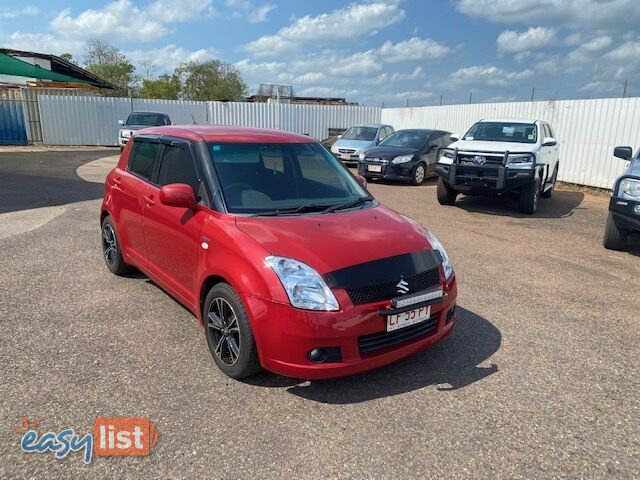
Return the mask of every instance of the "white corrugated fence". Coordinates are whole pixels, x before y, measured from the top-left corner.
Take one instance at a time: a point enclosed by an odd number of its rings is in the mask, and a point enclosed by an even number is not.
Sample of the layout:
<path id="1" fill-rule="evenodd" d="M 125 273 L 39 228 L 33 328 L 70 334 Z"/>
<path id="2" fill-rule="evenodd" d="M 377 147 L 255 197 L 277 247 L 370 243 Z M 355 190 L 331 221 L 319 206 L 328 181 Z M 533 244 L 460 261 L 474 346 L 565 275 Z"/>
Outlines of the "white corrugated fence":
<path id="1" fill-rule="evenodd" d="M 553 126 L 561 148 L 559 180 L 585 185 L 609 188 L 624 167 L 624 162 L 612 156 L 613 146 L 620 145 L 640 146 L 640 98 L 493 103 L 461 105 L 397 108 L 383 108 L 358 106 L 178 101 L 78 96 L 40 95 L 38 101 L 43 143 L 53 145 L 117 145 L 118 120 L 124 120 L 130 112 L 135 110 L 167 112 L 175 124 L 192 124 L 237 125 L 279 129 L 306 134 L 319 139 L 327 138 L 329 129 L 345 129 L 356 123 L 390 123 L 395 129 L 410 128 L 435 128 L 462 133 L 481 118 L 500 117 L 546 120 Z"/>

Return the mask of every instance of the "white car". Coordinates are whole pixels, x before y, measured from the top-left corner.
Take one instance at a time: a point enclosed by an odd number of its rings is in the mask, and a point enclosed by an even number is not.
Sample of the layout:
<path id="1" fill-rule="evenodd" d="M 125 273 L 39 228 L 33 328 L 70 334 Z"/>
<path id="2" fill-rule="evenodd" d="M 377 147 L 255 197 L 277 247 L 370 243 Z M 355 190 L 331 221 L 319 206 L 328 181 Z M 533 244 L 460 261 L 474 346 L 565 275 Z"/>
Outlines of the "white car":
<path id="1" fill-rule="evenodd" d="M 440 150 L 435 172 L 440 176 L 437 188 L 438 202 L 443 205 L 454 205 L 458 194 L 473 195 L 512 196 L 518 199 L 520 213 L 533 214 L 537 209 L 539 197 L 550 198 L 558 176 L 559 160 L 559 146 L 551 126 L 546 122 L 538 120 L 488 119 L 476 122 L 463 137 L 458 134 L 449 135 L 455 142 Z"/>

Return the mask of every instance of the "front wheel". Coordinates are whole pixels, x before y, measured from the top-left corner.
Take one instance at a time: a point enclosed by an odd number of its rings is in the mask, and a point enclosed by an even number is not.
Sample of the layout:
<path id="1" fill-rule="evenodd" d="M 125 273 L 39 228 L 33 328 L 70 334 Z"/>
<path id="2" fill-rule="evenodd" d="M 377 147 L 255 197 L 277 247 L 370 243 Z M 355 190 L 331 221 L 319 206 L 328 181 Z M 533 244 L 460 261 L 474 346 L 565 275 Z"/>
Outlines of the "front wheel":
<path id="1" fill-rule="evenodd" d="M 220 283 L 212 287 L 205 299 L 203 312 L 205 332 L 210 351 L 217 366 L 228 376 L 237 379 L 245 378 L 256 373 L 261 370 L 254 338 L 247 313 L 234 289 L 229 284 Z"/>
<path id="2" fill-rule="evenodd" d="M 519 198 L 519 212 L 526 214 L 533 214 L 536 212 L 538 204 L 540 186 L 540 182 L 537 178 L 535 181 L 527 185 L 522 187 Z"/>
<path id="3" fill-rule="evenodd" d="M 426 170 L 424 165 L 425 164 L 419 163 L 414 169 L 412 173 L 411 179 L 410 181 L 412 185 L 416 186 L 422 184 L 425 178 L 426 174 Z"/>
<path id="4" fill-rule="evenodd" d="M 437 198 L 440 205 L 454 205 L 456 201 L 457 196 L 457 192 L 450 187 L 442 178 L 439 178 L 437 185 Z"/>
<path id="5" fill-rule="evenodd" d="M 606 249 L 615 250 L 624 250 L 627 245 L 627 236 L 622 232 L 618 228 L 612 216 L 611 212 L 609 212 L 605 228 L 605 231 L 603 240 L 603 244 Z"/>

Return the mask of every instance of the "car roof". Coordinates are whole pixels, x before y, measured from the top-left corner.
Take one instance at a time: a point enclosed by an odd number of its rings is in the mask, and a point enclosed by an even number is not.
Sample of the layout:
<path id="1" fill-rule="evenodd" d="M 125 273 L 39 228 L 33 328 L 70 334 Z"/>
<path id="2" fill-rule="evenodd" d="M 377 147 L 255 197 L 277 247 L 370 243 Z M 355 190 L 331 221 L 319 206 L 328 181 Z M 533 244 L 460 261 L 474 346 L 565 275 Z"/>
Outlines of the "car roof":
<path id="1" fill-rule="evenodd" d="M 277 130 L 249 127 L 227 126 L 193 125 L 173 125 L 171 126 L 161 126 L 146 128 L 138 131 L 137 135 L 145 135 L 143 134 L 170 136 L 188 139 L 196 141 L 239 143 L 317 143 L 317 140 L 309 136 L 296 133 Z"/>
<path id="2" fill-rule="evenodd" d="M 477 123 L 482 122 L 494 122 L 517 123 L 528 123 L 532 124 L 540 121 L 541 120 L 529 119 L 503 118 L 485 118 L 487 119 L 482 119 Z"/>
<path id="3" fill-rule="evenodd" d="M 393 133 L 406 132 L 416 132 L 431 133 L 437 131 L 434 129 L 400 129 L 402 130 L 397 130 Z"/>
<path id="4" fill-rule="evenodd" d="M 392 125 L 385 124 L 369 123 L 365 123 L 363 124 L 358 124 L 351 126 L 354 127 L 367 127 L 378 128 L 385 127 L 389 127 Z"/>
<path id="5" fill-rule="evenodd" d="M 161 115 L 168 116 L 168 114 L 163 112 L 151 111 L 133 111 L 128 115 L 135 114 L 156 114 Z"/>

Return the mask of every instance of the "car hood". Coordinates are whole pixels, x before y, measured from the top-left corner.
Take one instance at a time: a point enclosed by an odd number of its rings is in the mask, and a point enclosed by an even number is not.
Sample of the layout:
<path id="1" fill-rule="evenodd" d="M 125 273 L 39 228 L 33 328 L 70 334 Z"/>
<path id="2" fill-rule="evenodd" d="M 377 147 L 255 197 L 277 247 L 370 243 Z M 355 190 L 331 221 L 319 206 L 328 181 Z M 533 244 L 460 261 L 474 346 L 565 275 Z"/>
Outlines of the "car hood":
<path id="1" fill-rule="evenodd" d="M 432 248 L 425 236 L 426 230 L 417 223 L 380 204 L 378 207 L 326 214 L 312 214 L 289 217 L 236 217 L 236 227 L 262 245 L 265 250 L 274 255 L 292 258 L 304 262 L 323 274 L 347 267 L 379 259 Z"/>
<path id="2" fill-rule="evenodd" d="M 535 150 L 536 144 L 532 144 L 513 142 L 499 142 L 475 140 L 460 140 L 451 144 L 446 147 L 452 149 L 457 148 L 460 150 L 467 150 L 485 152 L 489 153 L 490 152 L 502 153 L 506 151 L 515 152 L 532 152 Z"/>
<path id="3" fill-rule="evenodd" d="M 125 125 L 121 128 L 124 129 L 130 130 L 134 131 L 146 128 L 150 128 L 154 126 L 151 125 Z"/>
<path id="4" fill-rule="evenodd" d="M 367 148 L 373 145 L 373 141 L 354 140 L 342 139 L 338 139 L 334 144 L 334 148 L 344 148 L 353 149 L 357 150 L 363 148 Z"/>
<path id="5" fill-rule="evenodd" d="M 391 160 L 397 156 L 417 153 L 419 149 L 404 147 L 396 147 L 378 146 L 371 149 L 367 150 L 366 157 L 371 158 L 379 158 Z"/>

